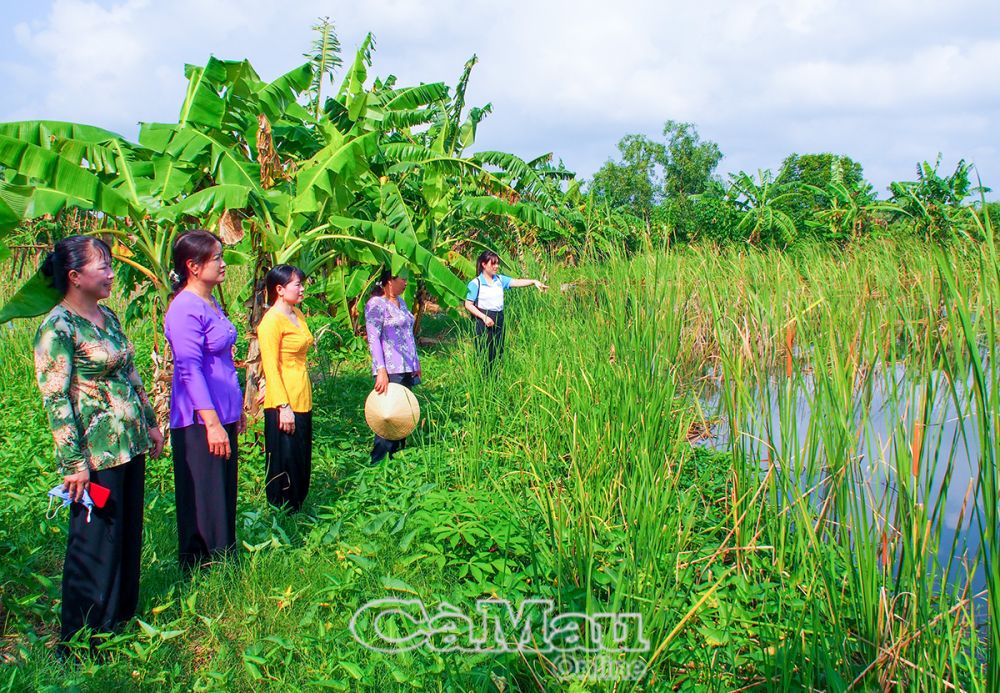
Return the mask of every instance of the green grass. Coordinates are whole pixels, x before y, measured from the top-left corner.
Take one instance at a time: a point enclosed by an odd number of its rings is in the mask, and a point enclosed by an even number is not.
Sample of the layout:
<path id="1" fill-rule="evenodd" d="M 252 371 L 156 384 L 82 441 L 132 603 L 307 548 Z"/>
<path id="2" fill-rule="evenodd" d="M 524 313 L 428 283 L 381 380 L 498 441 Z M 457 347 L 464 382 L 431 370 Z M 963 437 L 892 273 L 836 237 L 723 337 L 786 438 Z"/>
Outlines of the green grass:
<path id="1" fill-rule="evenodd" d="M 937 563 L 948 482 L 935 482 L 934 466 L 953 464 L 955 445 L 932 427 L 936 397 L 947 397 L 971 422 L 981 449 L 992 452 L 998 422 L 993 354 L 998 267 L 990 246 L 950 248 L 872 242 L 846 251 L 742 252 L 704 246 L 569 267 L 528 262 L 524 275 L 545 275 L 553 291 L 512 290 L 507 355 L 499 371 L 484 374 L 469 343 L 469 321 L 434 317 L 426 328 L 443 339 L 423 349 L 422 427 L 406 450 L 389 464 L 367 467 L 370 436 L 360 409 L 372 382 L 364 359 L 337 360 L 335 343 L 317 345 L 314 482 L 304 514 L 290 516 L 265 506 L 260 424 L 242 441 L 237 559 L 187 578 L 176 567 L 171 466 L 165 459 L 149 465 L 140 620 L 106 643 L 102 660 L 66 665 L 53 659 L 65 518 L 44 519 L 44 492 L 57 481 L 51 470 L 51 441 L 34 386 L 30 357 L 32 323 L 0 332 L 0 463 L 10 472 L 0 488 L 0 596 L 2 633 L 0 691 L 75 685 L 81 688 L 427 690 L 680 690 L 898 688 L 991 690 L 997 627 L 969 591 L 977 559 L 967 567 Z M 650 668 L 642 681 L 560 680 L 550 655 L 439 653 L 426 648 L 395 656 L 368 651 L 353 640 L 346 624 L 362 603 L 389 595 L 456 604 L 468 612 L 478 597 L 551 598 L 562 612 L 633 612 L 642 614 L 649 651 L 628 657 Z M 866 477 L 858 446 L 873 435 L 871 392 L 884 389 L 895 436 L 880 461 L 893 482 L 888 494 Z M 995 546 L 995 463 L 986 455 L 966 515 L 989 546 Z M 731 453 L 693 448 L 687 440 L 718 416 L 728 418 L 735 435 Z M 153 336 L 148 324 L 129 328 L 145 364 Z M 795 404 L 805 398 L 814 416 L 800 420 Z M 986 584 L 994 595 L 996 564 L 988 564 Z M 910 375 L 902 385 L 889 376 L 898 365 Z M 704 410 L 710 394 L 718 397 L 719 412 Z"/>

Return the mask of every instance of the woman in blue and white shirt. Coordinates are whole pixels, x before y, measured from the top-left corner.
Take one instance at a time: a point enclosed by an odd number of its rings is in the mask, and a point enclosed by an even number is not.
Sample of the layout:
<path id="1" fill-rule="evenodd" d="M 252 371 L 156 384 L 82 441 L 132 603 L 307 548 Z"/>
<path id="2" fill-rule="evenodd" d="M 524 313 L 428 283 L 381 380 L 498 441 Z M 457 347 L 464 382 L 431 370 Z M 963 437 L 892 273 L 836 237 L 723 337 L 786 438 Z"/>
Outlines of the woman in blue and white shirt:
<path id="1" fill-rule="evenodd" d="M 476 259 L 477 277 L 469 282 L 466 299 L 464 306 L 476 320 L 475 331 L 480 350 L 487 352 L 488 364 L 491 367 L 498 356 L 502 356 L 504 336 L 504 292 L 507 288 L 514 287 L 534 286 L 541 290 L 549 288 L 540 281 L 533 279 L 516 279 L 498 273 L 500 260 L 498 255 L 491 251 L 485 251 Z"/>

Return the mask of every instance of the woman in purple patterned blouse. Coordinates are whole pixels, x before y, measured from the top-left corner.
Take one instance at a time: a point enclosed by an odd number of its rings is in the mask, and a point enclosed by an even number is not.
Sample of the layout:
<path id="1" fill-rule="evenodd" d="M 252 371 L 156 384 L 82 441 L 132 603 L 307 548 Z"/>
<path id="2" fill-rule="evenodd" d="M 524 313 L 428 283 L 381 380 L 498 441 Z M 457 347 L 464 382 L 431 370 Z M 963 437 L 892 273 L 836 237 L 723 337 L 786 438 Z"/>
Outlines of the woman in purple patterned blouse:
<path id="1" fill-rule="evenodd" d="M 231 352 L 238 336 L 235 329 L 211 293 L 226 278 L 221 241 L 212 233 L 200 229 L 185 232 L 178 236 L 173 246 L 175 293 L 165 317 L 165 332 L 174 356 L 170 417 L 180 564 L 186 568 L 202 565 L 217 556 L 233 552 L 236 546 L 237 437 L 245 428 L 241 392 Z"/>
<path id="2" fill-rule="evenodd" d="M 415 319 L 401 296 L 406 286 L 405 276 L 393 275 L 388 268 L 381 274 L 372 296 L 365 306 L 366 327 L 376 392 L 383 394 L 390 382 L 398 383 L 410 388 L 420 383 L 421 370 L 413 331 Z M 376 434 L 371 455 L 371 463 L 376 464 L 386 457 L 405 447 L 405 439 L 393 442 Z"/>

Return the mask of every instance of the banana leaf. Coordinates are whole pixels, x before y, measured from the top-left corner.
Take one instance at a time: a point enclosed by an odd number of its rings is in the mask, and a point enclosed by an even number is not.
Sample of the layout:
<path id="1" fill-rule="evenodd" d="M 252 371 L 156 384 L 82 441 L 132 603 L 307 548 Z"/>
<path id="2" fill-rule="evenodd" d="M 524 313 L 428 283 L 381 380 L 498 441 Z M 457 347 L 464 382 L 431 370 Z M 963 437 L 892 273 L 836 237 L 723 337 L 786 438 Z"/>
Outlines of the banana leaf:
<path id="1" fill-rule="evenodd" d="M 0 310 L 0 325 L 14 319 L 35 317 L 46 313 L 54 307 L 62 298 L 61 294 L 52 286 L 51 279 L 43 274 L 39 270 L 20 288 Z"/>
<path id="2" fill-rule="evenodd" d="M 42 182 L 38 187 L 49 189 L 62 198 L 71 198 L 81 204 L 75 205 L 118 217 L 123 217 L 138 212 L 123 196 L 92 173 L 51 151 L 4 135 L 0 135 L 0 164 L 23 176 Z"/>

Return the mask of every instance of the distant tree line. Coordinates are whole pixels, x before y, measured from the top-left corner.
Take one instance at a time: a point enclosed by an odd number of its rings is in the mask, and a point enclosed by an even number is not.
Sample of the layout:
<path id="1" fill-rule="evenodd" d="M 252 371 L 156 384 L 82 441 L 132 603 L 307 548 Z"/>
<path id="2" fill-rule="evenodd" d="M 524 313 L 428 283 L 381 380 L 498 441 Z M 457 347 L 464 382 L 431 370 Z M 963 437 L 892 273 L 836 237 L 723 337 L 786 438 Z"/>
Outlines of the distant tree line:
<path id="1" fill-rule="evenodd" d="M 735 172 L 724 179 L 715 172 L 724 154 L 715 142 L 701 139 L 694 124 L 668 120 L 664 125 L 662 142 L 639 134 L 628 134 L 618 142 L 618 160 L 608 159 L 584 188 L 591 204 L 629 218 L 650 237 L 677 243 L 705 240 L 785 247 L 803 241 L 851 242 L 870 235 L 911 233 L 934 240 L 982 236 L 982 226 L 969 211 L 982 207 L 982 194 L 990 190 L 972 182 L 973 166 L 962 159 L 951 173 L 941 173 L 941 155 L 933 162 L 918 163 L 914 180 L 891 182 L 887 199 L 880 199 L 872 184 L 865 179 L 862 164 L 845 155 L 830 153 L 789 154 L 776 174 L 768 169 Z M 988 203 L 985 210 L 995 222 L 1000 208 L 996 203 Z"/>

